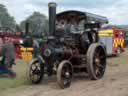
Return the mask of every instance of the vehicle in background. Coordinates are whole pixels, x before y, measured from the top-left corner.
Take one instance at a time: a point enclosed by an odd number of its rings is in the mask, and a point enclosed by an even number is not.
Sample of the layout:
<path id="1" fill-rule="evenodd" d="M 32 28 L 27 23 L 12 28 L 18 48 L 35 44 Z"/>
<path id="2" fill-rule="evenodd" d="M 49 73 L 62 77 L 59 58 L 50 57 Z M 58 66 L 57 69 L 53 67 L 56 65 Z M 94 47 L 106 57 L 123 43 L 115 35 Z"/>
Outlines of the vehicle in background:
<path id="1" fill-rule="evenodd" d="M 14 43 L 15 47 L 16 58 L 22 59 L 21 58 L 21 54 L 20 47 L 21 49 L 20 42 L 21 40 L 22 42 L 22 32 L 15 32 L 9 28 L 7 27 L 0 27 L 0 37 L 1 39 L 6 38 Z"/>
<path id="2" fill-rule="evenodd" d="M 125 47 L 128 48 L 128 32 L 126 30 L 125 32 L 125 38 L 124 36 L 125 42 Z"/>
<path id="3" fill-rule="evenodd" d="M 107 56 L 108 55 L 118 55 L 122 52 L 124 51 L 124 33 L 125 33 L 123 29 L 115 28 L 110 28 L 108 29 L 101 29 L 98 34 L 99 36 L 100 41 L 106 45 Z"/>

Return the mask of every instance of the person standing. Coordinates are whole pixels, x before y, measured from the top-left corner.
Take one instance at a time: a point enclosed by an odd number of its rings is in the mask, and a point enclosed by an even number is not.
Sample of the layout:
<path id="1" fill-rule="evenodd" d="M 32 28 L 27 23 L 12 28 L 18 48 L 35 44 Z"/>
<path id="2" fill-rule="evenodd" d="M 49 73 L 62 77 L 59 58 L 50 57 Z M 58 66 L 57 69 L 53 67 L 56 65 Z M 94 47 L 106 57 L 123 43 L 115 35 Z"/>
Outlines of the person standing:
<path id="1" fill-rule="evenodd" d="M 8 37 L 7 39 L 5 36 L 4 41 L 3 50 L 4 64 L 5 68 L 7 69 L 10 76 L 11 77 L 16 77 L 16 73 L 12 70 L 12 65 L 15 64 L 15 50 L 13 42 L 10 41 Z"/>
<path id="2" fill-rule="evenodd" d="M 33 50 L 34 48 L 33 53 L 33 58 L 36 58 L 38 56 L 39 52 L 39 44 L 37 40 L 36 39 L 35 37 L 33 40 Z"/>

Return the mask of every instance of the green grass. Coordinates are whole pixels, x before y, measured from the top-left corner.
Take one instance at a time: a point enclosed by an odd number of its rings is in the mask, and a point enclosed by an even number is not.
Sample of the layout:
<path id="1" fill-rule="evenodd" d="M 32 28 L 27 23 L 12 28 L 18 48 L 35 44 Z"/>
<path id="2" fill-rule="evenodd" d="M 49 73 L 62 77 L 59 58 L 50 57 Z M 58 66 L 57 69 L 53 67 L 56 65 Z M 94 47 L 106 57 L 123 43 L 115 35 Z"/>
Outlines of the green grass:
<path id="1" fill-rule="evenodd" d="M 28 84 L 27 79 L 27 78 L 26 74 L 28 65 L 27 62 L 21 60 L 17 60 L 16 63 L 18 64 L 14 65 L 13 69 L 14 69 L 17 75 L 16 78 L 12 79 L 14 78 L 4 77 L 6 76 L 2 77 L 4 76 L 0 76 L 0 91 L 5 90 L 11 88 L 15 88 L 19 86 L 26 85 Z"/>

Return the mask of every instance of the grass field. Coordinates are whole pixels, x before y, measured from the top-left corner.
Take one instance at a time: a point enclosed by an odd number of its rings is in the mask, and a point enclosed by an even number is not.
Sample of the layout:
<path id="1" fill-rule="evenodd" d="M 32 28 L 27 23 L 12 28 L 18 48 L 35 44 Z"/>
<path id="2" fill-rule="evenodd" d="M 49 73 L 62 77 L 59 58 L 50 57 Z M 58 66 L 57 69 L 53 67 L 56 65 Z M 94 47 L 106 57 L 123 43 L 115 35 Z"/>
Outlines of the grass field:
<path id="1" fill-rule="evenodd" d="M 7 89 L 19 87 L 25 85 L 29 85 L 29 81 L 28 83 L 26 74 L 28 66 L 29 66 L 27 62 L 21 60 L 17 60 L 16 63 L 17 63 L 13 68 L 17 74 L 17 77 L 14 79 L 9 78 L 5 77 L 0 77 L 0 92 L 4 90 L 9 90 Z M 125 54 L 125 52 L 123 53 L 119 56 L 115 57 L 109 57 L 108 59 L 108 63 L 111 64 L 111 63 L 118 64 L 126 64 L 128 60 L 127 61 L 128 54 Z M 128 50 L 125 51 L 128 53 Z"/>
<path id="2" fill-rule="evenodd" d="M 16 62 L 16 66 L 15 64 L 13 68 L 17 74 L 17 77 L 13 79 L 14 78 L 5 77 L 1 76 L 0 79 L 0 91 L 2 91 L 10 88 L 14 88 L 19 86 L 28 84 L 27 79 L 27 75 L 26 74 L 28 66 L 27 62 L 21 60 L 17 60 Z"/>

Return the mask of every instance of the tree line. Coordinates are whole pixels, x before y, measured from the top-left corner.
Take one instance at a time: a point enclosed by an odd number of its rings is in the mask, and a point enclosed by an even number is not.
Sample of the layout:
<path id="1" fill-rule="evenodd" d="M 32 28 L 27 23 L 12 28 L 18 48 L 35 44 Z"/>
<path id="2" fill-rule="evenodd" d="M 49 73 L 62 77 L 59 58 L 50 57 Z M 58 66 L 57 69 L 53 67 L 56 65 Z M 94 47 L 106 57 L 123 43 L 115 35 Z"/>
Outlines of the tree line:
<path id="1" fill-rule="evenodd" d="M 36 33 L 42 34 L 48 32 L 48 21 L 47 17 L 43 14 L 42 14 L 39 12 L 33 12 L 33 14 L 29 16 L 24 20 L 19 23 L 21 24 L 17 24 L 15 18 L 9 14 L 7 8 L 2 4 L 0 4 L 0 28 L 2 27 L 6 27 L 16 32 L 16 31 L 25 32 L 25 25 L 27 21 L 29 24 L 29 32 L 33 34 Z"/>

